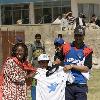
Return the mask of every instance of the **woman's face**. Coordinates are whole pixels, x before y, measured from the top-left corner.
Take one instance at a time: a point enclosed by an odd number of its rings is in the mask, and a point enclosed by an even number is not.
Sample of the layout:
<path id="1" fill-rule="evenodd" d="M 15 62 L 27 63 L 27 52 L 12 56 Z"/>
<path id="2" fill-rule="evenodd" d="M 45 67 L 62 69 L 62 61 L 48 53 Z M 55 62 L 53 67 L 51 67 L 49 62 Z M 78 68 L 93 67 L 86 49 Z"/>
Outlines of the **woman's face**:
<path id="1" fill-rule="evenodd" d="M 16 52 L 16 56 L 18 60 L 22 61 L 24 56 L 25 51 L 23 47 L 22 46 L 18 46 Z"/>

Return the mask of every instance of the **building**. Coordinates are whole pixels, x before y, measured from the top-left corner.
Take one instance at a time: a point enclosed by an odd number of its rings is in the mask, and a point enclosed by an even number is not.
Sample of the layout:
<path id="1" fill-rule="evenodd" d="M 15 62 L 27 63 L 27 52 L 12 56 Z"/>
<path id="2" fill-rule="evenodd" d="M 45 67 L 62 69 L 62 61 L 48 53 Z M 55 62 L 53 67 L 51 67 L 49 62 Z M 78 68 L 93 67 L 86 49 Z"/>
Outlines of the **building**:
<path id="1" fill-rule="evenodd" d="M 93 13 L 95 13 L 99 18 L 100 16 L 100 4 L 99 0 L 0 0 L 0 24 L 5 25 L 7 25 L 16 24 L 18 20 L 22 21 L 23 24 L 31 24 L 46 23 L 50 23 L 56 19 L 59 13 L 60 14 L 66 13 L 71 10 L 72 10 L 73 14 L 73 16 L 77 17 L 80 12 L 84 13 L 86 15 L 87 19 L 88 22 L 90 18 Z"/>
<path id="2" fill-rule="evenodd" d="M 34 24 L 41 23 L 49 23 L 53 21 L 58 15 L 59 14 L 65 13 L 71 10 L 71 1 L 69 0 L 0 0 L 0 6 L 1 4 L 0 10 L 1 8 L 0 12 L 1 18 L 0 16 L 1 20 L 1 24 L 8 24 L 6 25 L 12 24 L 16 24 L 17 20 L 22 20 L 23 24 L 28 24 L 28 23 L 32 24 L 36 23 Z"/>
<path id="3" fill-rule="evenodd" d="M 73 14 L 76 18 L 79 13 L 84 13 L 86 16 L 86 20 L 89 21 L 93 13 L 94 14 L 100 19 L 100 0 L 71 0 L 71 9 L 73 13 Z"/>

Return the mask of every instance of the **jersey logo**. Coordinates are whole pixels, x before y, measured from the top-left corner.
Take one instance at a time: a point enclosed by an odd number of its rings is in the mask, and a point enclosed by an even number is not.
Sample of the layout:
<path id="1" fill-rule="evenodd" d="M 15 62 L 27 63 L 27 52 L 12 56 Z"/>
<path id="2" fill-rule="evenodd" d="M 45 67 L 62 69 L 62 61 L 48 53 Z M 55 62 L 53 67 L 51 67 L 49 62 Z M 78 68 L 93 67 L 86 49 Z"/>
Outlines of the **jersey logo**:
<path id="1" fill-rule="evenodd" d="M 82 59 L 83 57 L 83 53 L 79 52 L 77 55 L 79 59 Z"/>
<path id="2" fill-rule="evenodd" d="M 50 88 L 49 93 L 56 90 L 56 87 L 59 85 L 55 82 L 53 83 L 51 83 L 49 87 L 48 85 L 49 90 Z"/>
<path id="3" fill-rule="evenodd" d="M 83 65 L 84 65 L 85 57 L 81 60 L 79 60 L 72 58 L 70 58 L 66 59 L 66 61 L 72 64 Z"/>

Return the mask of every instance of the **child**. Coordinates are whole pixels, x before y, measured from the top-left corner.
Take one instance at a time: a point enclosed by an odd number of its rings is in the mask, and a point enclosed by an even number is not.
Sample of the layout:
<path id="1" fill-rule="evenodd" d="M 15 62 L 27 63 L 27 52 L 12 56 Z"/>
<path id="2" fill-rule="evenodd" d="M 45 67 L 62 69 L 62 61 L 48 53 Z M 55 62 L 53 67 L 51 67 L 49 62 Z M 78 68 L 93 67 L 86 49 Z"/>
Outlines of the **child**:
<path id="1" fill-rule="evenodd" d="M 32 94 L 32 100 L 63 100 L 65 99 L 64 95 L 65 97 L 65 90 L 66 82 L 69 78 L 71 82 L 73 81 L 73 77 L 72 77 L 70 72 L 66 72 L 66 74 L 63 70 L 63 67 L 57 65 L 58 63 L 57 61 L 56 64 L 51 67 L 48 66 L 49 60 L 49 58 L 47 54 L 41 54 L 38 58 L 39 66 L 41 66 L 37 69 L 37 73 L 34 78 L 37 80 L 37 84 L 33 92 L 36 94 Z M 36 99 L 33 99 L 34 98 Z"/>

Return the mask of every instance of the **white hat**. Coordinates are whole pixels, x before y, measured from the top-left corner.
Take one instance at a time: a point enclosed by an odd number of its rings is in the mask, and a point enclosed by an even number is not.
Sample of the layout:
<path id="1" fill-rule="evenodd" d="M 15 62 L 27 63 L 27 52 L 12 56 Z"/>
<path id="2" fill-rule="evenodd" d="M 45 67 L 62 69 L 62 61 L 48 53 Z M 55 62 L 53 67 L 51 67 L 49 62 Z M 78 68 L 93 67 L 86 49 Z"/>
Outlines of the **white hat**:
<path id="1" fill-rule="evenodd" d="M 47 54 L 42 54 L 38 57 L 38 61 L 44 60 L 48 60 L 49 61 L 50 60 Z"/>

